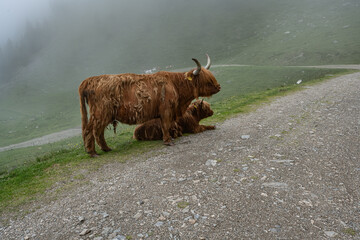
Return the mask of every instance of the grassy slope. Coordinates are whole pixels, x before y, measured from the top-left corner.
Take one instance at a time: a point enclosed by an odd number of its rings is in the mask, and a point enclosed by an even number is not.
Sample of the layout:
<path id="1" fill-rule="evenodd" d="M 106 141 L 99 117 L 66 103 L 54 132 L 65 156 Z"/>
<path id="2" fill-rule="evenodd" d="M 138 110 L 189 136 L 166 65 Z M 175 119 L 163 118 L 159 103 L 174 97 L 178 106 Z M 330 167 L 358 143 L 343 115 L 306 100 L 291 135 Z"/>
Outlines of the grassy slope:
<path id="1" fill-rule="evenodd" d="M 107 132 L 107 140 L 115 151 L 107 153 L 96 159 L 90 159 L 84 151 L 79 137 L 66 140 L 55 144 L 16 150 L 0 153 L 0 157 L 3 169 L 3 173 L 0 179 L 0 212 L 28 202 L 45 191 L 51 196 L 55 197 L 57 193 L 81 181 L 83 175 L 109 162 L 119 161 L 123 162 L 137 154 L 151 149 L 163 147 L 161 141 L 139 142 L 132 139 L 133 127 L 123 127 L 122 132 L 115 136 L 111 133 Z M 270 100 L 272 97 L 286 94 L 292 91 L 301 89 L 303 85 L 329 78 L 329 75 L 345 73 L 350 71 L 338 69 L 334 70 L 269 67 L 226 67 L 222 68 L 214 68 L 223 89 L 218 96 L 211 99 L 215 114 L 212 118 L 206 119 L 206 123 L 215 123 L 235 114 L 253 109 L 254 105 Z M 10 167 L 14 167 L 14 162 L 3 161 L 12 156 L 17 156 L 17 168 L 7 173 Z M 304 81 L 300 86 L 293 83 L 301 76 Z M 239 80 L 239 76 L 246 76 L 244 81 Z M 53 183 L 61 182 L 60 186 Z"/>
<path id="2" fill-rule="evenodd" d="M 360 3 L 357 1 L 321 1 L 323 0 L 313 1 L 306 0 L 296 2 L 288 1 L 283 3 L 283 7 L 277 12 L 268 16 L 266 20 L 266 25 L 255 30 L 254 35 L 250 37 L 247 43 L 239 42 L 237 47 L 242 49 L 233 56 L 229 57 L 231 63 L 247 63 L 260 64 L 258 63 L 281 65 L 303 65 L 334 64 L 345 63 L 343 64 L 359 63 L 360 47 L 360 42 L 355 40 L 360 38 L 360 18 L 356 16 L 360 15 Z"/>
<path id="3" fill-rule="evenodd" d="M 157 66 L 163 69 L 170 64 L 178 68 L 192 65 L 191 57 L 196 57 L 204 63 L 204 53 L 208 51 L 214 63 L 236 63 L 266 65 L 301 65 L 345 63 L 360 63 L 360 20 L 359 16 L 360 4 L 355 0 L 340 1 L 332 0 L 301 1 L 273 0 L 246 1 L 228 0 L 221 2 L 213 0 L 206 1 L 168 3 L 164 0 L 148 2 L 145 9 L 134 6 L 125 8 L 118 2 L 109 10 L 106 4 L 88 3 L 86 12 L 81 10 L 81 4 L 73 5 L 72 9 L 48 21 L 55 26 L 53 41 L 36 57 L 29 66 L 21 70 L 11 82 L 0 86 L 0 147 L 37 137 L 60 130 L 80 125 L 77 88 L 81 81 L 89 76 L 105 73 L 140 72 Z M 100 10 L 108 14 L 95 14 Z M 127 16 L 127 12 L 132 12 L 132 17 Z"/>

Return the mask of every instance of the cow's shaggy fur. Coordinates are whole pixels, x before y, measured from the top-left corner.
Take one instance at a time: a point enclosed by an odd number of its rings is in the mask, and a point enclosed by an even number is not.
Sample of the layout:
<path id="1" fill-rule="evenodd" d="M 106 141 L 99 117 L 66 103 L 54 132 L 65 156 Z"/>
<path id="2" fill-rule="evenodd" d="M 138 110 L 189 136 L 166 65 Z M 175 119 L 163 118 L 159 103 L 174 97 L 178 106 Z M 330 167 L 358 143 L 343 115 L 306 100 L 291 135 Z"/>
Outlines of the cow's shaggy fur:
<path id="1" fill-rule="evenodd" d="M 170 132 L 171 137 L 176 138 L 180 136 L 184 133 L 198 133 L 202 132 L 206 130 L 210 130 L 215 129 L 215 126 L 207 126 L 199 124 L 200 120 L 212 116 L 213 112 L 210 107 L 210 104 L 205 101 L 197 100 L 190 105 L 187 109 L 183 116 L 178 119 L 172 123 L 171 127 Z M 160 119 L 153 119 L 142 124 L 137 127 L 134 132 L 134 138 L 138 140 L 161 140 L 163 137 Z"/>
<path id="2" fill-rule="evenodd" d="M 200 96 L 207 97 L 212 95 L 220 91 L 220 86 L 211 72 L 202 67 L 200 73 L 195 76 L 192 70 L 188 72 L 166 72 L 164 71 L 152 74 L 131 74 L 105 75 L 91 77 L 84 80 L 79 86 L 80 106 L 82 121 L 82 134 L 86 151 L 92 156 L 96 156 L 95 145 L 95 140 L 104 152 L 111 150 L 106 143 L 104 136 L 104 130 L 108 125 L 117 121 L 128 124 L 140 124 L 155 118 L 160 118 L 163 135 L 164 144 L 172 145 L 171 138 L 169 131 L 172 122 L 183 115 L 192 100 Z M 89 107 L 89 118 L 88 120 L 86 102 Z"/>

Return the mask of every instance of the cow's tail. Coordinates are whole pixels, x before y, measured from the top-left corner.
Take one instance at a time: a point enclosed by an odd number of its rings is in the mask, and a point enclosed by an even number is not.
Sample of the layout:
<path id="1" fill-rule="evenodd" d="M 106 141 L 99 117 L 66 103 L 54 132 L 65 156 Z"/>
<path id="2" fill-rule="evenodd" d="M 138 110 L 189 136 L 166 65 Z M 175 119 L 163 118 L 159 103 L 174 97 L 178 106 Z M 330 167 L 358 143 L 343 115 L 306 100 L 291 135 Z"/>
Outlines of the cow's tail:
<path id="1" fill-rule="evenodd" d="M 88 124 L 87 109 L 86 107 L 87 97 L 86 91 L 79 89 L 80 103 L 81 120 L 82 122 L 82 135 L 84 140 L 86 128 Z"/>

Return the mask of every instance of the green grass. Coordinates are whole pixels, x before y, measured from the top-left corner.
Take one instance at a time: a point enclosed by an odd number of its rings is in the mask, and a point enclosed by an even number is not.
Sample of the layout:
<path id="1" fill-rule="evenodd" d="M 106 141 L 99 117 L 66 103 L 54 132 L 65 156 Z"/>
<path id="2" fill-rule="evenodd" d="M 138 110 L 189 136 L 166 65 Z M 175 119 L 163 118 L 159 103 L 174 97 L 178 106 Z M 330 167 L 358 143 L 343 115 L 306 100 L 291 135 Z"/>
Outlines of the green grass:
<path id="1" fill-rule="evenodd" d="M 84 172 L 91 172 L 96 170 L 104 164 L 114 162 L 125 162 L 138 154 L 146 152 L 151 149 L 164 147 L 161 141 L 135 141 L 132 137 L 134 127 L 123 125 L 116 136 L 110 131 L 106 131 L 106 138 L 113 151 L 109 153 L 103 153 L 97 149 L 100 154 L 99 158 L 89 158 L 84 151 L 80 136 L 56 143 L 35 147 L 13 150 L 0 153 L 1 174 L 0 183 L 0 211 L 15 209 L 19 206 L 37 198 L 39 194 L 46 192 L 48 196 L 56 197 L 56 194 L 65 190 L 74 185 L 83 183 Z M 305 85 L 312 84 L 327 79 L 336 75 L 352 72 L 348 70 L 300 69 L 271 67 L 234 67 L 218 69 L 214 68 L 217 76 L 222 85 L 222 94 L 212 99 L 212 107 L 215 113 L 211 118 L 205 119 L 204 123 L 214 123 L 222 121 L 236 114 L 249 111 L 277 96 L 281 96 L 301 89 Z M 300 74 L 305 83 L 299 85 L 293 84 L 299 79 Z M 252 90 L 251 86 L 253 81 L 263 81 L 263 84 L 256 85 Z M 271 79 L 278 79 L 276 84 L 270 85 Z M 241 75 L 244 79 L 236 81 Z M 298 74 L 290 75 L 295 70 Z M 231 89 L 236 87 L 238 91 Z M 273 73 L 270 78 L 269 73 Z M 60 187 L 56 183 L 60 183 Z"/>

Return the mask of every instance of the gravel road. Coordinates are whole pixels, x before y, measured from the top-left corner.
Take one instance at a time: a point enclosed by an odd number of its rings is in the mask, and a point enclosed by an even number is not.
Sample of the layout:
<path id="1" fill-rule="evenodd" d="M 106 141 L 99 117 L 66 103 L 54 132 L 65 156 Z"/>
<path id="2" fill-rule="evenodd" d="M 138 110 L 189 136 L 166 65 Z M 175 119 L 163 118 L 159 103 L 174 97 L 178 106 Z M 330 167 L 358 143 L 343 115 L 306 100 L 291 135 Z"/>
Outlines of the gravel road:
<path id="1" fill-rule="evenodd" d="M 16 218 L 5 215 L 1 216 L 0 239 L 94 239 L 98 240 L 113 239 L 360 239 L 360 72 L 336 78 L 307 88 L 303 91 L 279 98 L 271 103 L 264 104 L 254 112 L 239 115 L 218 125 L 216 130 L 180 138 L 173 147 L 166 147 L 152 151 L 132 159 L 123 164 L 115 163 L 106 165 L 94 173 L 84 173 L 87 183 L 72 189 L 51 202 L 41 202 L 34 204 L 28 213 Z"/>

